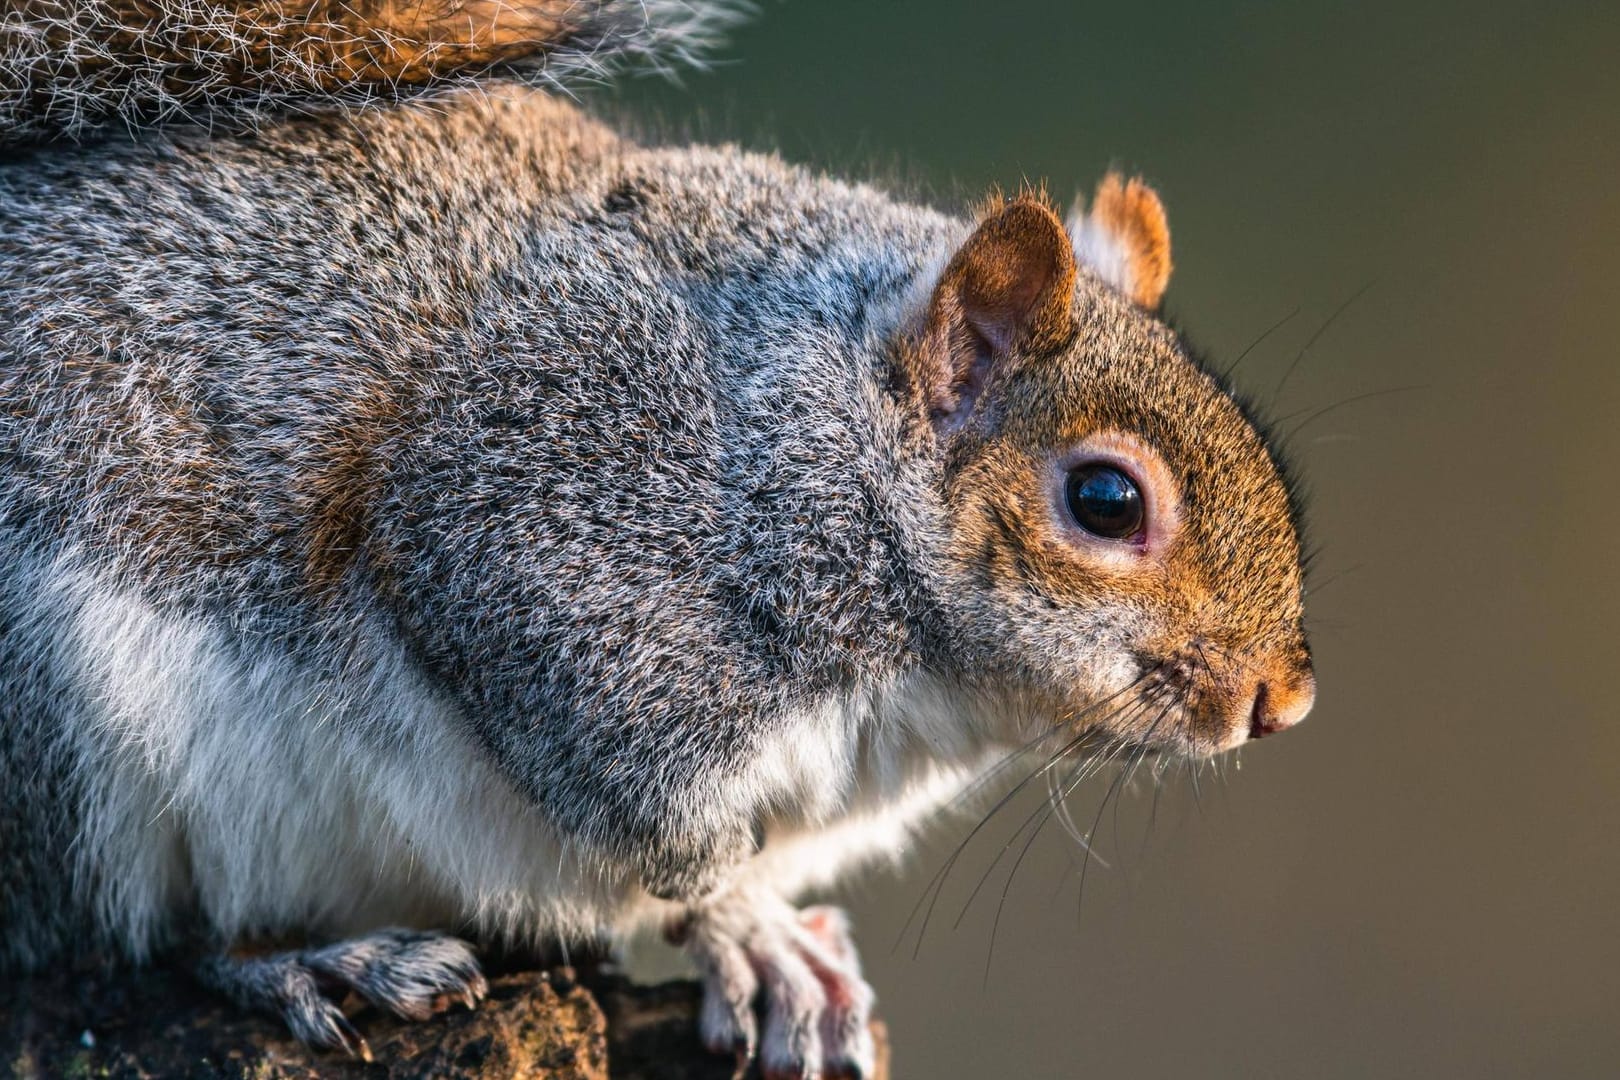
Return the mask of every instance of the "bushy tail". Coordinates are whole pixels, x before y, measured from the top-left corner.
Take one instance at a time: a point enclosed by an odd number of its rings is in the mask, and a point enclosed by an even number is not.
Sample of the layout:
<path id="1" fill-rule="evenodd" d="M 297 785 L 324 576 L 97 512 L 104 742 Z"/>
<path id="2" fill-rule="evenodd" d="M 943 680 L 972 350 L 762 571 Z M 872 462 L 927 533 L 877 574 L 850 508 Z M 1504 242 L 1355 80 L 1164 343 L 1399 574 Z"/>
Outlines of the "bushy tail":
<path id="1" fill-rule="evenodd" d="M 83 138 L 110 128 L 143 129 L 170 122 L 246 128 L 273 115 L 383 103 L 486 74 L 509 74 L 548 84 L 605 77 L 625 65 L 663 66 L 698 61 L 745 5 L 735 0 L 156 0 L 0 0 L 0 145 Z"/>

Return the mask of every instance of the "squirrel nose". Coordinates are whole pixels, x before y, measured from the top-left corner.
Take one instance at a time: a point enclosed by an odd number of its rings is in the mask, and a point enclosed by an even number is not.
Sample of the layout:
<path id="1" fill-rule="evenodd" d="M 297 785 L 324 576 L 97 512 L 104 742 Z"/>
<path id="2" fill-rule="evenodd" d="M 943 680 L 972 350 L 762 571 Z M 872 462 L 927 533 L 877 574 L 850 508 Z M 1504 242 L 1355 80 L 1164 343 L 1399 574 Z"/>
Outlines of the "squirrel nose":
<path id="1" fill-rule="evenodd" d="M 1314 677 L 1308 672 L 1290 685 L 1271 680 L 1262 680 L 1257 686 L 1251 711 L 1249 730 L 1249 739 L 1258 739 L 1284 730 L 1295 725 L 1307 715 L 1314 703 L 1315 693 Z"/>

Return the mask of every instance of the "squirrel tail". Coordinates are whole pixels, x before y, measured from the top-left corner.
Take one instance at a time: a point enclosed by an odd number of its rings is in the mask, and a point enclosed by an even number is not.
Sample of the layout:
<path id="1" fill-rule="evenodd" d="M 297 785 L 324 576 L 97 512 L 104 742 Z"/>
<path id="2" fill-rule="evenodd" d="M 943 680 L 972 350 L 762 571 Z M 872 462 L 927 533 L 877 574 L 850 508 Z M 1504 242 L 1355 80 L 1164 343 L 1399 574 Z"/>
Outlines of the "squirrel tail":
<path id="1" fill-rule="evenodd" d="M 141 130 L 171 123 L 247 129 L 272 116 L 378 105 L 487 75 L 508 75 L 551 86 L 602 79 L 629 65 L 663 70 L 697 62 L 746 8 L 746 0 L 0 0 L 0 146 L 90 137 L 109 129 Z"/>

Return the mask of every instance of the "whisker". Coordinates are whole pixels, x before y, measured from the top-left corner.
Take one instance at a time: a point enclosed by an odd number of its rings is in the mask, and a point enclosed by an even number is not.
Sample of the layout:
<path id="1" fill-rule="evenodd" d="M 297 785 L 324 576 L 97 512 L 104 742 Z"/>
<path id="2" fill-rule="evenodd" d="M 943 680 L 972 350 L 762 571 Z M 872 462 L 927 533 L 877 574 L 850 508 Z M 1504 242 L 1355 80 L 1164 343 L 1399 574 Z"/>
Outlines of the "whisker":
<path id="1" fill-rule="evenodd" d="M 1013 864 L 1004 883 L 992 921 L 988 942 L 982 983 L 988 987 L 995 946 L 998 935 L 1000 922 L 1013 881 L 1028 852 L 1048 821 L 1052 818 L 1062 800 L 1048 802 L 1046 813 L 1030 833 Z M 1062 799 L 1066 799 L 1091 775 L 1083 762 L 1062 794 Z"/>
<path id="2" fill-rule="evenodd" d="M 927 906 L 919 926 L 913 953 L 914 958 L 919 954 L 922 941 L 950 873 L 971 842 L 1005 806 L 1012 802 L 1025 787 L 1037 777 L 1043 775 L 1059 761 L 1082 743 L 1090 733 L 1083 732 L 1074 736 L 1049 758 L 999 799 L 957 846 L 930 880 L 902 927 L 898 946 L 926 901 Z"/>
<path id="3" fill-rule="evenodd" d="M 1082 859 L 1076 911 L 1077 922 L 1081 919 L 1085 889 L 1091 858 L 1092 845 L 1088 843 L 1085 855 Z M 1109 801 L 1118 788 L 1123 774 L 1123 770 L 1105 793 L 1088 834 L 1088 838 L 1094 836 Z M 1175 703 L 1172 698 L 1158 714 L 1140 741 L 1145 744 L 1150 742 L 1159 725 L 1173 710 Z"/>
<path id="4" fill-rule="evenodd" d="M 967 911 L 1002 858 L 1018 841 L 1028 827 L 1044 811 L 1050 816 L 1051 808 L 1049 803 L 1043 803 L 1027 816 L 981 875 L 952 925 L 953 929 L 958 928 Z M 1080 765 L 1080 780 L 1094 774 L 1120 752 L 1117 746 L 1100 763 L 1084 762 Z M 1120 710 L 1112 719 L 1123 719 L 1144 704 L 1145 699 L 1139 698 Z M 1045 821 L 1045 817 L 1036 829 L 1037 834 Z"/>
<path id="5" fill-rule="evenodd" d="M 1345 577 L 1360 571 L 1366 566 L 1362 563 L 1357 563 L 1343 569 L 1320 581 L 1308 582 L 1308 589 L 1310 594 L 1314 595 L 1333 583 Z"/>
<path id="6" fill-rule="evenodd" d="M 1084 774 L 1080 779 L 1087 779 L 1099 773 L 1132 746 L 1123 741 L 1116 744 L 1108 754 L 1099 759 L 1082 763 Z M 1139 708 L 1134 709 L 1134 714 L 1142 713 L 1156 705 L 1160 696 L 1174 694 L 1173 688 L 1160 685 L 1139 699 Z M 1072 814 L 1065 805 L 1061 816 L 1069 823 L 1074 840 L 1083 848 L 1091 847 L 1090 838 L 1079 830 L 1072 818 Z M 1144 738 L 1151 737 L 1154 728 L 1151 724 Z M 1105 866 L 1109 865 L 1094 853 L 1093 857 Z"/>
<path id="7" fill-rule="evenodd" d="M 1123 769 L 1124 779 L 1121 791 L 1129 791 L 1132 779 L 1136 770 L 1153 748 L 1149 742 L 1144 741 L 1138 745 Z M 1119 809 L 1122 799 L 1116 799 L 1114 805 L 1113 826 L 1115 851 L 1123 850 L 1119 837 Z M 1098 857 L 1098 862 L 1107 869 L 1107 864 Z"/>
<path id="8" fill-rule="evenodd" d="M 1266 329 L 1245 348 L 1238 355 L 1220 374 L 1222 382 L 1229 381 L 1232 375 L 1247 356 L 1257 347 L 1300 314 L 1302 308 L 1297 306 L 1292 311 Z"/>
<path id="9" fill-rule="evenodd" d="M 952 929 L 958 929 L 973 903 L 1003 858 L 1028 831 L 1031 839 L 1039 832 L 1045 821 L 1053 812 L 1051 800 L 1046 800 L 1033 809 L 1023 820 L 978 878 L 952 923 Z M 1030 825 L 1035 825 L 1034 830 L 1030 830 Z M 1039 817 L 1041 824 L 1035 824 Z"/>
<path id="10" fill-rule="evenodd" d="M 1001 797 L 966 835 L 932 877 L 908 915 L 893 948 L 898 949 L 920 912 L 922 917 L 913 951 L 914 958 L 918 955 L 935 907 L 953 868 L 971 842 L 1005 806 L 1033 781 L 1044 774 L 1093 734 L 1089 729 L 1082 730 L 1061 747 L 1042 764 Z M 1072 715 L 1064 718 L 1053 729 L 1054 733 L 1064 731 L 1062 724 L 1074 724 L 1141 686 L 1162 669 L 1160 665 L 1145 671 L 1129 684 Z"/>
<path id="11" fill-rule="evenodd" d="M 1068 837 L 1079 847 L 1083 848 L 1088 846 L 1088 841 L 1081 832 L 1073 818 L 1072 812 L 1067 803 L 1068 793 L 1065 792 L 1057 807 L 1055 816 Z"/>
<path id="12" fill-rule="evenodd" d="M 1274 402 L 1280 398 L 1283 389 L 1311 349 L 1346 311 L 1377 284 L 1377 278 L 1370 280 L 1337 307 L 1303 345 L 1272 391 L 1272 398 Z"/>
<path id="13" fill-rule="evenodd" d="M 1408 384 L 1384 388 L 1355 395 L 1321 408 L 1308 412 L 1300 422 L 1286 431 L 1283 437 L 1286 440 L 1294 440 L 1307 427 L 1321 418 L 1347 406 L 1371 399 L 1403 393 L 1432 389 L 1432 384 Z M 1288 420 L 1306 413 L 1306 410 L 1299 410 L 1278 418 L 1276 422 L 1279 427 Z"/>
<path id="14" fill-rule="evenodd" d="M 1170 766 L 1167 760 L 1157 760 L 1151 766 L 1153 773 L 1153 793 L 1148 821 L 1142 835 L 1142 840 L 1137 857 L 1139 862 L 1146 862 L 1148 840 L 1156 829 L 1161 795 L 1163 791 L 1163 772 Z"/>
<path id="15" fill-rule="evenodd" d="M 1061 721 L 1049 729 L 1011 750 L 972 781 L 952 798 L 949 805 L 953 808 L 969 800 L 1026 754 L 1042 743 L 1058 735 L 1069 733 Z"/>

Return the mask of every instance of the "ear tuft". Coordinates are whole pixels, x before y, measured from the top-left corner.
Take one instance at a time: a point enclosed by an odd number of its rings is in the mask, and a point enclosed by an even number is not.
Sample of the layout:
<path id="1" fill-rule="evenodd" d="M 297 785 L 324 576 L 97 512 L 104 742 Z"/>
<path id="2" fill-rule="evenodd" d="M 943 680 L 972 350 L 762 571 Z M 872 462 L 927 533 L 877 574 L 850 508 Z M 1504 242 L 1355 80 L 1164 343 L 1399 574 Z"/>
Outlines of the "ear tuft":
<path id="1" fill-rule="evenodd" d="M 1078 259 L 1137 304 L 1150 310 L 1158 307 L 1167 288 L 1172 267 L 1169 230 L 1165 211 L 1156 193 L 1138 177 L 1125 181 L 1118 172 L 1109 172 L 1098 185 L 1089 213 L 1084 211 L 1083 201 L 1078 199 L 1067 223 Z"/>

